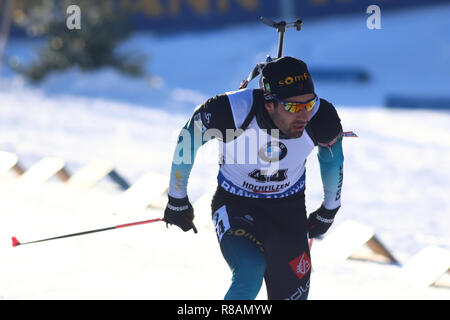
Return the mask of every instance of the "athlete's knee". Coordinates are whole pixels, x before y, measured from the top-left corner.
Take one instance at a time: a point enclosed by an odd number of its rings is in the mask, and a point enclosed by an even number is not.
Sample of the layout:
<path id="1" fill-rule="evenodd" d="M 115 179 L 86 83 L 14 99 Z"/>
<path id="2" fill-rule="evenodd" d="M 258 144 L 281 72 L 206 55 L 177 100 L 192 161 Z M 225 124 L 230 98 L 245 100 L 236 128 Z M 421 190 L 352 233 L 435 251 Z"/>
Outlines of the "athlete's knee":
<path id="1" fill-rule="evenodd" d="M 264 261 L 256 262 L 258 261 L 253 261 L 250 263 L 246 262 L 242 262 L 233 268 L 232 272 L 233 274 L 232 283 L 225 297 L 226 300 L 251 300 L 255 299 L 259 292 L 262 285 L 264 275 L 265 265 Z"/>
<path id="2" fill-rule="evenodd" d="M 222 244 L 222 251 L 226 260 L 229 265 L 232 272 L 232 283 L 224 299 L 244 300 L 255 299 L 261 287 L 266 266 L 265 256 L 259 247 L 247 239 L 234 237 L 231 237 L 224 237 Z"/>

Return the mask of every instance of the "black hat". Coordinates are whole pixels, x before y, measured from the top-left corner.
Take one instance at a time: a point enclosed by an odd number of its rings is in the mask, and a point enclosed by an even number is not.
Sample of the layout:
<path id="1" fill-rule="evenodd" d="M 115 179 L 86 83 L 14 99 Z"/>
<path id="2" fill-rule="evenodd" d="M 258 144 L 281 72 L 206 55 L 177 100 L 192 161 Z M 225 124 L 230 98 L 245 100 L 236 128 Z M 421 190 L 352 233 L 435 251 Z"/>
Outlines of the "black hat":
<path id="1" fill-rule="evenodd" d="M 312 79 L 305 62 L 295 58 L 286 56 L 270 61 L 263 67 L 262 72 L 261 83 L 260 83 L 269 94 L 274 96 L 279 99 L 311 93 L 314 93 L 314 87 Z"/>

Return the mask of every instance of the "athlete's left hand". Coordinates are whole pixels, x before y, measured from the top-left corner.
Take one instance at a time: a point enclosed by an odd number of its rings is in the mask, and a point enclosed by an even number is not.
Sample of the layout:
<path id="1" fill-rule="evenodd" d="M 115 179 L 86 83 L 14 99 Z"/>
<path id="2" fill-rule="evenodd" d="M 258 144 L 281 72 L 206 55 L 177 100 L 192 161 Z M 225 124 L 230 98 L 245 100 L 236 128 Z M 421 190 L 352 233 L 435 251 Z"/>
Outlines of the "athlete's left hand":
<path id="1" fill-rule="evenodd" d="M 325 234 L 332 224 L 335 216 L 340 207 L 331 210 L 327 209 L 322 205 L 321 207 L 309 215 L 308 220 L 308 229 L 310 238 L 314 238 Z"/>

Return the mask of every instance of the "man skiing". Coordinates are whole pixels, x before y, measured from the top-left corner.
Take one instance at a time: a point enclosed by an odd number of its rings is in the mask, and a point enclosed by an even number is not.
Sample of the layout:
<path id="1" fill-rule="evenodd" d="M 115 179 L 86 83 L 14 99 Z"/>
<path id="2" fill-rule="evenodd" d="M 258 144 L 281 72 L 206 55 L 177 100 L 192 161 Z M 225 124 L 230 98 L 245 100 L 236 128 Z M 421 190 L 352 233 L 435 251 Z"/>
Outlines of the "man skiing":
<path id="1" fill-rule="evenodd" d="M 212 217 L 222 253 L 232 272 L 232 283 L 224 299 L 253 299 L 257 296 L 264 278 L 269 299 L 307 299 L 310 285 L 311 261 L 308 240 L 324 234 L 330 227 L 341 204 L 340 198 L 343 176 L 342 127 L 337 113 L 332 104 L 316 95 L 313 83 L 306 64 L 302 61 L 291 57 L 281 57 L 262 65 L 260 89 L 244 89 L 215 96 L 198 107 L 181 132 L 172 165 L 167 205 L 164 216 L 165 223 L 177 225 L 184 231 L 196 230 L 193 223 L 194 215 L 187 193 L 187 183 L 198 148 L 212 138 L 218 138 L 221 156 L 217 188 L 212 203 Z M 305 164 L 308 156 L 317 145 L 324 196 L 322 206 L 307 217 L 305 202 Z"/>

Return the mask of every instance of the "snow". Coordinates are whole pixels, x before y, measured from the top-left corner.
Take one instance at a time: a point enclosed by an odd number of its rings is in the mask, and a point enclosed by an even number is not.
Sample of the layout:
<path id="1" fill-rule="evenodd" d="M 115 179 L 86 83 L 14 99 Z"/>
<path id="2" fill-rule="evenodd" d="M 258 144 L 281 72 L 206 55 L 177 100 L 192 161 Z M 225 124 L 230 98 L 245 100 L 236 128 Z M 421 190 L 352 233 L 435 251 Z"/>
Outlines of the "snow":
<path id="1" fill-rule="evenodd" d="M 366 30 L 364 17 L 337 18 L 305 23 L 301 36 L 293 33 L 286 34 L 285 53 L 302 57 L 312 66 L 359 66 L 369 70 L 375 81 L 365 84 L 316 83 L 318 93 L 335 103 L 345 130 L 357 132 L 359 138 L 344 138 L 345 161 L 343 205 L 330 232 L 345 220 L 351 219 L 370 226 L 403 265 L 423 248 L 430 245 L 450 249 L 450 186 L 450 113 L 445 111 L 387 109 L 382 106 L 385 95 L 392 92 L 405 94 L 448 95 L 450 63 L 450 39 L 448 34 L 450 5 L 433 8 L 383 14 L 382 30 Z M 15 152 L 26 169 L 43 157 L 56 156 L 66 160 L 68 170 L 73 173 L 93 158 L 99 157 L 113 161 L 119 173 L 132 183 L 149 171 L 168 174 L 177 134 L 196 105 L 212 95 L 235 89 L 254 64 L 263 60 L 266 54 L 276 52 L 276 33 L 271 40 L 266 26 L 252 25 L 216 31 L 159 38 L 149 34 L 137 34 L 123 48 L 136 48 L 149 53 L 150 79 L 129 79 L 107 68 L 86 75 L 76 69 L 63 74 L 55 74 L 38 87 L 33 87 L 7 69 L 0 83 L 0 150 Z M 200 233 L 184 233 L 174 227 L 168 229 L 161 222 L 16 247 L 11 247 L 11 235 L 23 242 L 163 216 L 162 210 L 154 209 L 115 212 L 122 191 L 107 180 L 88 190 L 72 189 L 55 178 L 38 188 L 31 189 L 20 186 L 14 173 L 10 172 L 0 180 L 0 299 L 223 299 L 232 275 L 222 257 L 209 219 L 208 208 L 196 211 L 196 223 Z M 313 269 L 310 299 L 450 299 L 449 289 L 417 288 L 402 280 L 400 266 L 355 261 L 336 261 L 331 265 L 315 261 L 313 244 Z M 211 141 L 200 151 L 190 178 L 189 195 L 193 202 L 215 188 L 217 169 L 216 145 Z M 310 212 L 320 205 L 322 197 L 319 169 L 314 152 L 307 163 L 307 207 Z M 37 44 L 12 39 L 7 48 L 8 55 L 29 59 L 29 47 Z M 257 299 L 266 299 L 264 287 Z"/>

